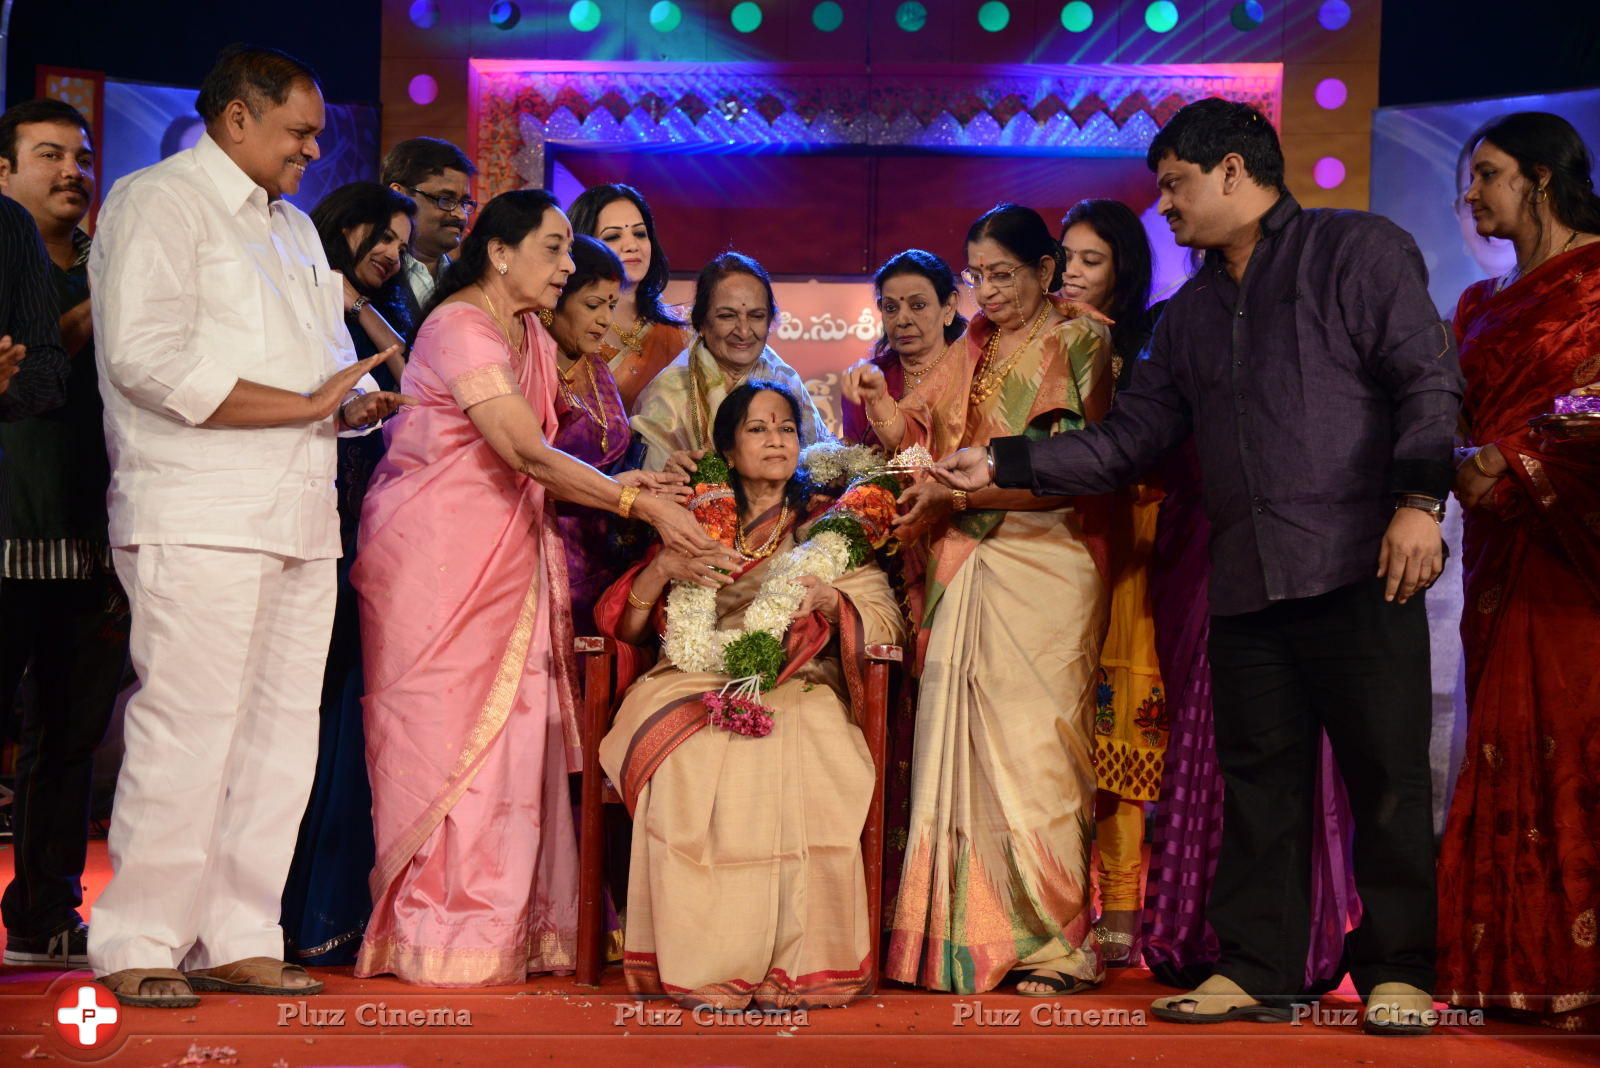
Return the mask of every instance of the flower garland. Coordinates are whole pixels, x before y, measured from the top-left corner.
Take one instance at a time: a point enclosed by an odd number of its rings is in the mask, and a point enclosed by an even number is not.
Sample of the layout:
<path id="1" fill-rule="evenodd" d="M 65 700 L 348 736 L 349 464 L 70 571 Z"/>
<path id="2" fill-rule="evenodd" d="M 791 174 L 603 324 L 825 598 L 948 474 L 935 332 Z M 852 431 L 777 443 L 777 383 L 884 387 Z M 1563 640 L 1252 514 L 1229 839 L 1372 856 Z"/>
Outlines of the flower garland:
<path id="1" fill-rule="evenodd" d="M 880 466 L 878 454 L 862 447 L 819 442 L 800 454 L 806 476 L 821 487 L 849 483 L 831 508 L 811 525 L 805 540 L 771 562 L 769 572 L 747 610 L 740 629 L 718 629 L 716 613 L 717 590 L 676 581 L 668 595 L 664 653 L 682 671 L 728 675 L 733 680 L 719 692 L 707 693 L 706 704 L 712 725 L 759 738 L 772 729 L 771 710 L 759 702 L 762 692 L 775 686 L 785 660 L 784 637 L 807 592 L 798 580 L 808 575 L 828 584 L 867 560 L 875 548 L 887 542 L 901 483 L 890 476 L 867 474 Z M 739 520 L 726 462 L 710 454 L 696 467 L 690 509 L 709 534 L 730 546 Z"/>

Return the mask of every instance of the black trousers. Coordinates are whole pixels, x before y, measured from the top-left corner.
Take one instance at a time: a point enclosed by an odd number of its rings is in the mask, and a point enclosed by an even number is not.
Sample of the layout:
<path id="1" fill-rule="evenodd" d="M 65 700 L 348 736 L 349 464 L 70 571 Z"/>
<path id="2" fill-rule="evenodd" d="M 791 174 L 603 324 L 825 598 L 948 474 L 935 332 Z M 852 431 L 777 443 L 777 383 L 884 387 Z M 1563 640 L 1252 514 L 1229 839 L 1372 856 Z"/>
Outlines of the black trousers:
<path id="1" fill-rule="evenodd" d="M 78 921 L 88 837 L 93 752 L 105 735 L 127 660 L 129 615 L 115 575 L 84 580 L 5 580 L 0 592 L 0 705 L 13 703 L 24 672 L 31 672 L 37 699 L 22 706 L 12 821 L 14 836 L 14 877 L 0 899 L 0 915 L 9 934 L 26 937 L 49 934 Z"/>
<path id="2" fill-rule="evenodd" d="M 1429 760 L 1431 685 L 1427 620 L 1422 597 L 1402 606 L 1383 601 L 1383 580 L 1359 582 L 1320 596 L 1277 603 L 1257 613 L 1211 619 L 1209 650 L 1213 674 L 1216 748 L 1225 783 L 1223 839 L 1206 911 L 1222 950 L 1216 970 L 1265 1003 L 1282 1005 L 1301 998 L 1309 940 L 1313 811 L 1320 731 L 1326 731 L 1348 792 L 1354 823 L 1354 871 L 1364 913 L 1345 943 L 1352 977 L 1363 998 L 1377 983 L 1402 982 L 1433 989 L 1436 903 Z"/>

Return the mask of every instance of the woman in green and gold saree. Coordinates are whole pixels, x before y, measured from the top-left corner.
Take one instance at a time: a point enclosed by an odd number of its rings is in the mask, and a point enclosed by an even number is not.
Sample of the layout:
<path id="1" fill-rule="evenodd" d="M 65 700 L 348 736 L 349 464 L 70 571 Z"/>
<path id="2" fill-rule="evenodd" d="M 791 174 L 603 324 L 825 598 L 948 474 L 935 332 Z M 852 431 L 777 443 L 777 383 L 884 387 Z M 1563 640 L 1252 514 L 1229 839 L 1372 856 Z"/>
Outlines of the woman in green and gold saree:
<path id="1" fill-rule="evenodd" d="M 927 605 L 918 638 L 921 683 L 916 725 L 910 833 L 884 974 L 936 990 L 972 993 L 993 989 L 1011 972 L 1023 972 L 1018 992 L 1041 996 L 1084 990 L 1102 979 L 1103 966 L 1088 907 L 1095 775 L 1091 764 L 1096 668 L 1107 625 L 1109 595 L 1105 572 L 1105 505 L 1098 499 L 1045 498 L 990 487 L 967 496 L 929 481 L 902 494 L 901 538 L 928 537 L 931 551 Z M 1004 435 L 1046 436 L 1077 429 L 1104 416 L 1111 394 L 1109 333 L 1079 306 L 1047 295 L 1061 284 L 1062 253 L 1042 219 L 1029 208 L 1002 204 L 979 219 L 968 232 L 966 280 L 982 308 L 969 329 L 966 361 L 951 360 L 899 403 L 908 438 L 926 442 L 936 457 Z"/>

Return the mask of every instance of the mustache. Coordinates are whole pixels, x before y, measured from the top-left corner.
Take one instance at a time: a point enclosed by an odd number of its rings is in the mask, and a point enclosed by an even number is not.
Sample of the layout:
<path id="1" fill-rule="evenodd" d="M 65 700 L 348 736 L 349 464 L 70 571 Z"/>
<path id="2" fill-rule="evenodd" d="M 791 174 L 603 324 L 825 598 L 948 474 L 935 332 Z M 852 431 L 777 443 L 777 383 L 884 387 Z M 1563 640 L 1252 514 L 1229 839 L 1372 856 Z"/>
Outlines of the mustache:
<path id="1" fill-rule="evenodd" d="M 76 192 L 83 196 L 87 197 L 88 193 L 86 188 L 83 183 L 74 181 L 60 184 L 52 187 L 52 192 Z"/>

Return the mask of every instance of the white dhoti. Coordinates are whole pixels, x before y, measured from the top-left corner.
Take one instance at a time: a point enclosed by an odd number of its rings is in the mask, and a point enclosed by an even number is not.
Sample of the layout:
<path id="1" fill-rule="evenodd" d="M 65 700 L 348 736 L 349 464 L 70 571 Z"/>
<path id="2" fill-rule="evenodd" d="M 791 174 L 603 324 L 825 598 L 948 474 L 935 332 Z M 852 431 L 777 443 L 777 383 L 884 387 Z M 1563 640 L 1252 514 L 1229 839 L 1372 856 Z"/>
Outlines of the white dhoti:
<path id="1" fill-rule="evenodd" d="M 254 956 L 281 958 L 280 900 L 316 767 L 320 694 L 335 602 L 335 560 L 295 560 L 263 552 L 157 543 L 114 550 L 115 564 L 132 609 L 131 655 L 141 686 L 126 708 L 126 753 L 117 786 L 109 843 L 114 878 L 93 906 L 88 955 L 96 975 L 131 968 L 207 968 Z"/>

